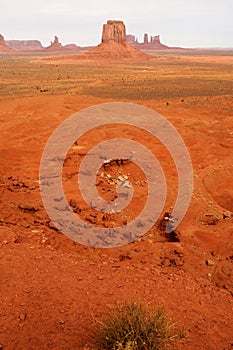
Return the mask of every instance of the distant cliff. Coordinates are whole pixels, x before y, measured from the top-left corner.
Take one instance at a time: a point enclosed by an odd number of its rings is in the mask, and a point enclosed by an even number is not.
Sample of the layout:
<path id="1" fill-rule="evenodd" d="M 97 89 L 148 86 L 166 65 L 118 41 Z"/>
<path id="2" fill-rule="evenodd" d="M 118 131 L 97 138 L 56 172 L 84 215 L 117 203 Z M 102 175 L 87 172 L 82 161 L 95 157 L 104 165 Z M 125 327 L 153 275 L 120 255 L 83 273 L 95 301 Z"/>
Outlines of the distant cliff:
<path id="1" fill-rule="evenodd" d="M 14 50 L 19 51 L 28 51 L 41 50 L 44 48 L 39 40 L 8 40 L 5 42 L 7 46 Z"/>
<path id="2" fill-rule="evenodd" d="M 3 36 L 0 34 L 0 52 L 13 52 L 13 50 L 7 46 Z"/>
<path id="3" fill-rule="evenodd" d="M 59 40 L 57 36 L 55 36 L 54 41 L 52 41 L 50 46 L 46 48 L 42 46 L 41 42 L 38 40 L 8 40 L 4 42 L 8 49 L 9 47 L 9 51 L 13 50 L 18 51 L 77 51 L 81 48 L 80 47 L 74 44 L 70 44 L 63 46 L 59 43 Z"/>
<path id="4" fill-rule="evenodd" d="M 150 41 L 148 35 L 149 34 L 144 34 L 144 41 L 143 43 L 139 43 L 135 36 L 131 34 L 127 35 L 126 36 L 126 40 L 129 44 L 138 49 L 142 50 L 146 50 L 165 49 L 169 49 L 169 47 L 161 43 L 159 35 L 153 36 L 150 37 Z"/>

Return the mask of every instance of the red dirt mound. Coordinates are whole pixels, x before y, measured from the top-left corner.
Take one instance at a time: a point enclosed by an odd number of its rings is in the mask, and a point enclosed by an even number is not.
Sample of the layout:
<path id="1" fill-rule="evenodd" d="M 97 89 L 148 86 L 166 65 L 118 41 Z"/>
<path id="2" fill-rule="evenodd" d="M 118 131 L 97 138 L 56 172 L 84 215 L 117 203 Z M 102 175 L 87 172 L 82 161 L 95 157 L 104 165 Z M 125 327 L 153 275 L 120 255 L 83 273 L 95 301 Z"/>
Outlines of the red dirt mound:
<path id="1" fill-rule="evenodd" d="M 89 51 L 82 56 L 83 57 L 90 59 L 135 59 L 148 59 L 151 57 L 150 56 L 132 47 L 132 46 L 125 42 L 126 43 L 118 43 L 113 40 L 110 41 L 106 43 L 102 43 Z"/>

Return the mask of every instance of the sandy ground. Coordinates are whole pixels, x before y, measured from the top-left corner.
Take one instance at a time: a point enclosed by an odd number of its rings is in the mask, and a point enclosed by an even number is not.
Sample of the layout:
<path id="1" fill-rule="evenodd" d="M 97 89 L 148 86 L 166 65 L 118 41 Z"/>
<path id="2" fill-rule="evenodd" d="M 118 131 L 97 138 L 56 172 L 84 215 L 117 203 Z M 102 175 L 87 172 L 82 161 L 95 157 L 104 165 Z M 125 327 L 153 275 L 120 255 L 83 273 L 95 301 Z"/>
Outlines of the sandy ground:
<path id="1" fill-rule="evenodd" d="M 161 304 L 177 323 L 185 329 L 186 337 L 178 346 L 180 350 L 233 350 L 233 270 L 233 160 L 232 61 L 232 57 L 191 57 L 179 55 L 167 57 L 163 55 L 151 63 L 145 62 L 102 65 L 101 63 L 73 62 L 69 66 L 36 62 L 30 63 L 31 57 L 4 57 L 1 62 L 0 77 L 1 81 L 0 102 L 1 142 L 0 194 L 1 198 L 0 239 L 0 348 L 5 350 L 64 349 L 93 349 L 93 333 L 98 321 L 120 302 L 137 300 L 154 308 Z M 157 111 L 173 123 L 184 140 L 191 155 L 194 172 L 194 189 L 191 204 L 187 214 L 177 230 L 181 242 L 170 242 L 164 233 L 162 223 L 158 223 L 141 239 L 124 247 L 108 249 L 97 249 L 86 247 L 74 242 L 57 231 L 44 210 L 39 189 L 39 165 L 43 150 L 50 135 L 58 125 L 72 114 L 87 107 L 109 101 L 121 101 L 137 103 Z M 67 198 L 76 200 L 75 205 L 82 219 L 103 226 L 103 216 L 91 216 L 92 212 L 81 200 L 75 187 L 76 177 L 70 176 L 82 161 L 84 152 L 107 136 L 123 135 L 142 142 L 155 153 L 163 166 L 168 183 L 169 191 L 164 212 L 174 205 L 177 189 L 177 175 L 168 153 L 149 137 L 138 131 L 125 129 L 119 126 L 117 130 L 109 126 L 86 135 L 79 141 L 79 146 L 65 164 L 63 180 Z M 140 198 L 146 195 L 143 174 L 130 163 L 119 165 L 114 164 L 104 171 L 103 181 L 98 184 L 98 190 L 105 199 L 112 199 L 115 195 L 115 187 L 109 184 L 105 175 L 109 175 L 113 178 L 120 174 L 130 174 L 130 179 L 136 190 L 133 205 L 127 209 L 128 220 L 132 220 L 142 205 Z M 108 216 L 104 224 L 121 224 L 122 217 Z"/>

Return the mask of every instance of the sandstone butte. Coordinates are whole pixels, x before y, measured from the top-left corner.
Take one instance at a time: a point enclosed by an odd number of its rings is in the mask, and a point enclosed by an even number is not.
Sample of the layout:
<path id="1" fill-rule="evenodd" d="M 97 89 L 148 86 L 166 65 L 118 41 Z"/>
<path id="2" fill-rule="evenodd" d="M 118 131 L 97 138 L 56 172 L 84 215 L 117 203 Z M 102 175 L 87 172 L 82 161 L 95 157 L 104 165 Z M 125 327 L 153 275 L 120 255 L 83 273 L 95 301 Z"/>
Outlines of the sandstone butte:
<path id="1" fill-rule="evenodd" d="M 108 20 L 107 23 L 103 25 L 102 38 L 102 42 L 96 47 L 87 52 L 83 57 L 94 59 L 136 59 L 149 59 L 150 56 L 140 51 L 132 46 L 126 42 L 126 29 L 123 21 L 115 20 Z"/>
<path id="2" fill-rule="evenodd" d="M 11 52 L 15 51 L 13 50 L 7 46 L 5 42 L 4 38 L 0 33 L 0 52 Z"/>
<path id="3" fill-rule="evenodd" d="M 96 60 L 104 60 L 102 61 L 111 60 L 147 60 L 153 58 L 153 57 L 142 52 L 128 44 L 126 40 L 126 29 L 123 21 L 115 20 L 108 20 L 106 24 L 103 25 L 102 36 L 102 42 L 97 46 L 91 49 L 87 52 L 83 54 L 74 55 L 70 55 L 55 57 L 44 58 L 41 60 L 58 61 L 74 60 L 78 59 L 95 61 Z"/>
<path id="4" fill-rule="evenodd" d="M 164 50 L 169 49 L 171 48 L 161 43 L 160 39 L 160 35 L 151 36 L 149 41 L 149 39 L 148 34 L 144 34 L 144 40 L 142 43 L 138 42 L 137 37 L 136 39 L 135 35 L 130 34 L 126 35 L 126 42 L 130 44 L 132 46 L 140 50 Z"/>
<path id="5" fill-rule="evenodd" d="M 50 51 L 54 51 L 52 52 L 60 51 L 64 51 L 68 50 L 64 47 L 62 45 L 59 41 L 58 37 L 56 35 L 53 42 L 52 40 L 50 45 L 51 46 L 49 46 L 43 50 Z"/>

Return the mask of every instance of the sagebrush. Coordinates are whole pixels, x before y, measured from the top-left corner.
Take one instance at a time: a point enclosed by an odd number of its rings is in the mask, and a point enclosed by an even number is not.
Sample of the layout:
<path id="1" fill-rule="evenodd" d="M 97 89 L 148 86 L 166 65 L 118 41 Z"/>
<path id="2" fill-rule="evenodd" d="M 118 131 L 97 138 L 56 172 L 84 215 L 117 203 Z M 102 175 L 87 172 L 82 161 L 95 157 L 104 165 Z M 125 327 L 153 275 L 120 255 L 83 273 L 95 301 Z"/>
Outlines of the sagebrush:
<path id="1" fill-rule="evenodd" d="M 103 321 L 99 323 L 98 331 L 96 337 L 96 341 L 98 349 L 115 350 L 162 350 L 171 349 L 179 336 L 174 330 L 174 325 L 169 318 L 166 313 L 162 308 L 159 308 L 154 312 L 145 307 L 140 304 L 134 302 L 132 303 L 124 304 L 120 306 L 114 311 Z"/>

